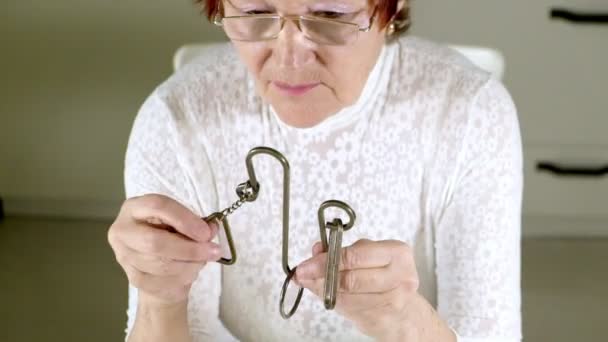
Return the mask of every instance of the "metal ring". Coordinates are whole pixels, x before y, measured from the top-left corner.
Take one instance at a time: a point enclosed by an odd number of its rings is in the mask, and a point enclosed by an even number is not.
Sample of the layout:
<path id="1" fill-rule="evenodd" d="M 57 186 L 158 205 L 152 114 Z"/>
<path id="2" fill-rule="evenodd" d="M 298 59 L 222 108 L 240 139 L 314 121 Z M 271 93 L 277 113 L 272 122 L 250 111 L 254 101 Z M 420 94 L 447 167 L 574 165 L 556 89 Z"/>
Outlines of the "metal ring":
<path id="1" fill-rule="evenodd" d="M 342 224 L 344 225 L 343 230 L 346 231 L 352 228 L 354 224 L 356 219 L 356 215 L 353 209 L 349 205 L 344 202 L 336 200 L 330 200 L 323 202 L 319 208 L 318 213 L 318 219 L 320 227 L 325 227 L 326 221 L 325 223 L 325 218 L 324 211 L 328 208 L 333 207 L 341 209 L 349 216 L 349 222 Z"/>
<path id="2" fill-rule="evenodd" d="M 296 267 L 291 270 L 287 276 L 283 284 L 280 296 L 279 308 L 281 316 L 285 319 L 289 319 L 296 311 L 299 305 L 303 292 L 304 288 L 301 287 L 298 292 L 294 305 L 288 313 L 285 313 L 284 307 L 284 303 L 285 297 L 287 290 L 289 284 L 296 272 Z"/>

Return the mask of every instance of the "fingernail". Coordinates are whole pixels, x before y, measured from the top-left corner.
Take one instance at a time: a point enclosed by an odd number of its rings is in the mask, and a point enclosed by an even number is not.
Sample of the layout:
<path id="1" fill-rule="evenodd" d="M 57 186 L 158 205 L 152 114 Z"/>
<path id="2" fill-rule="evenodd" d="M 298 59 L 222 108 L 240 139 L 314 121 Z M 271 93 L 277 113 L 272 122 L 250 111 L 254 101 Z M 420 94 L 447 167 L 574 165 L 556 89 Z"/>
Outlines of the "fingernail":
<path id="1" fill-rule="evenodd" d="M 312 250 L 313 250 L 313 254 L 316 254 L 314 255 L 321 253 L 323 250 L 322 243 L 319 241 L 314 244 Z"/>
<path id="2" fill-rule="evenodd" d="M 213 258 L 218 260 L 221 255 L 221 249 L 218 247 L 212 247 L 210 250 L 211 256 Z"/>

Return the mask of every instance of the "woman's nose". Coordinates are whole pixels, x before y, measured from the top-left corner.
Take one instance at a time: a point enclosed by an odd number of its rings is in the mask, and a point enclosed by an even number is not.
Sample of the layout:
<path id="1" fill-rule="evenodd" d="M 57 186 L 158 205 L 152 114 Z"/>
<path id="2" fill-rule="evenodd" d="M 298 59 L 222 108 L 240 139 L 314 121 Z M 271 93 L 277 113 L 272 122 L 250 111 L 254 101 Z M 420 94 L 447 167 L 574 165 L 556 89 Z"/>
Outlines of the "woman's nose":
<path id="1" fill-rule="evenodd" d="M 290 20 L 286 20 L 281 31 L 276 40 L 275 51 L 279 63 L 281 67 L 297 68 L 304 66 L 313 61 L 315 57 L 314 48 L 315 44 L 309 40 L 299 28 L 297 22 Z"/>

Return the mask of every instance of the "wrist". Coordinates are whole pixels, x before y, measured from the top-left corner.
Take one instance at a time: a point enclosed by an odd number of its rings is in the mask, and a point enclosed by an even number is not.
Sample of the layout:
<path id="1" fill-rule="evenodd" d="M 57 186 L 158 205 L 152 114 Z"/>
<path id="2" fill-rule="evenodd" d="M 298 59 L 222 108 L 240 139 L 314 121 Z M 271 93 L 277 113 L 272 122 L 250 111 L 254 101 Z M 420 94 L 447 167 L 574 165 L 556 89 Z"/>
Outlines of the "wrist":
<path id="1" fill-rule="evenodd" d="M 420 308 L 413 295 L 402 305 L 402 309 L 400 313 L 391 315 L 390 319 L 385 321 L 386 325 L 381 330 L 379 336 L 375 336 L 374 340 L 381 342 L 401 342 L 420 341 L 418 331 L 419 327 L 418 327 L 414 317 L 420 314 Z"/>
<path id="2" fill-rule="evenodd" d="M 408 300 L 404 307 L 401 315 L 395 315 L 390 325 L 383 330 L 383 335 L 375 339 L 384 342 L 391 342 L 395 341 L 404 342 L 415 341 L 424 342 L 428 341 L 453 342 L 457 341 L 453 330 L 449 328 L 446 322 L 442 320 L 431 304 L 419 293 L 414 293 Z"/>
<path id="3" fill-rule="evenodd" d="M 166 302 L 147 295 L 145 293 L 141 293 L 139 298 L 137 310 L 137 316 L 153 321 L 172 321 L 179 318 L 187 317 L 187 306 L 188 302 L 187 299 L 175 302 Z"/>
<path id="4" fill-rule="evenodd" d="M 182 312 L 188 308 L 188 297 L 173 301 L 169 301 L 157 298 L 158 297 L 151 296 L 144 292 L 139 292 L 139 299 L 137 302 L 137 310 L 152 311 L 165 314 L 176 314 Z"/>
<path id="5" fill-rule="evenodd" d="M 169 303 L 141 294 L 138 302 L 136 318 L 135 324 L 132 333 L 132 338 L 128 341 L 190 341 L 187 310 L 187 300 L 173 303 Z"/>
<path id="6" fill-rule="evenodd" d="M 414 311 L 409 311 L 410 318 L 409 320 L 410 324 L 416 328 L 417 341 L 456 342 L 456 336 L 445 320 L 442 319 L 434 307 L 423 296 L 418 293 L 416 293 L 413 300 Z M 420 313 L 414 319 L 415 312 Z"/>

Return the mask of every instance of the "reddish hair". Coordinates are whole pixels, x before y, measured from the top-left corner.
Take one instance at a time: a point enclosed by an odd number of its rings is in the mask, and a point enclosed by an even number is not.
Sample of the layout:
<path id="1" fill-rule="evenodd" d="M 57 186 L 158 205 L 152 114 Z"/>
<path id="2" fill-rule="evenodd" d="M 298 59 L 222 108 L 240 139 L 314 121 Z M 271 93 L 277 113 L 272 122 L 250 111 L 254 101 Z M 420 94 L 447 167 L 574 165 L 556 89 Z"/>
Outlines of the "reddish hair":
<path id="1" fill-rule="evenodd" d="M 379 12 L 378 20 L 381 29 L 385 28 L 393 18 L 396 25 L 395 33 L 406 32 L 410 25 L 409 18 L 409 0 L 405 0 L 404 8 L 397 14 L 397 8 L 399 0 L 376 0 L 378 3 L 378 14 Z M 219 4 L 221 0 L 195 0 L 195 3 L 201 4 L 203 8 L 203 11 L 206 15 L 208 19 L 212 21 L 218 10 Z M 374 0 L 370 0 L 372 3 Z"/>

